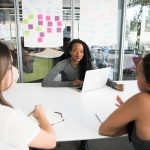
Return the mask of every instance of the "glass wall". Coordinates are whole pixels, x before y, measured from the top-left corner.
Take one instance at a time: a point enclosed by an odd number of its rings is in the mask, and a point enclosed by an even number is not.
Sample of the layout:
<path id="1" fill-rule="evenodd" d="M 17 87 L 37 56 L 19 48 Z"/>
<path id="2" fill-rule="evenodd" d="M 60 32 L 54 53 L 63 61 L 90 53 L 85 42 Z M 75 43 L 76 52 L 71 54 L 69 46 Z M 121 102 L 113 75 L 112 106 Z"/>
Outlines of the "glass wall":
<path id="1" fill-rule="evenodd" d="M 123 75 L 123 79 L 126 80 L 135 79 L 135 68 L 136 62 L 138 62 L 145 54 L 150 52 L 150 42 L 149 38 L 150 34 L 150 1 L 128 0 L 126 4 L 126 19 L 125 17 L 126 25 L 125 33 L 124 50 L 124 56 Z"/>
<path id="2" fill-rule="evenodd" d="M 22 58 L 20 58 L 22 62 L 23 66 L 22 71 L 23 69 L 23 82 L 40 82 L 47 74 L 55 64 L 59 61 L 59 57 L 53 58 L 54 59 L 49 58 L 45 58 L 37 57 L 38 53 L 44 52 L 47 48 L 43 47 L 39 48 L 35 47 L 24 47 L 23 27 L 22 22 L 23 22 L 22 17 L 22 3 L 23 2 L 19 1 L 19 10 L 20 30 L 21 48 Z M 119 67 L 120 49 L 120 44 L 121 18 L 122 5 L 123 1 L 118 0 L 116 8 L 117 16 L 117 28 L 113 32 L 116 32 L 117 41 L 113 43 L 107 43 L 100 40 L 98 44 L 92 43 L 88 44 L 91 51 L 91 55 L 93 56 L 93 60 L 99 68 L 110 66 L 112 69 L 111 78 L 117 80 L 118 78 Z M 80 15 L 81 11 L 80 4 L 81 4 L 80 0 L 63 0 L 63 44 L 58 47 L 50 47 L 50 49 L 57 50 L 65 52 L 66 46 L 71 39 L 76 38 L 81 38 L 80 33 L 80 26 L 81 20 Z M 0 3 L 0 28 L 1 32 L 0 37 L 1 41 L 5 42 L 15 53 L 16 45 L 16 29 L 15 20 L 14 5 L 14 1 L 7 0 Z M 106 18 L 104 14 L 99 14 L 103 16 L 103 20 L 100 21 L 105 25 L 105 20 L 109 24 L 114 23 L 109 20 L 112 17 Z M 17 62 L 17 58 L 15 59 L 16 55 L 14 55 L 14 65 L 18 66 Z M 133 43 L 129 42 L 127 47 L 133 47 Z M 104 34 L 101 34 L 101 37 L 106 39 L 108 37 Z M 104 29 L 100 28 L 100 32 L 102 33 Z M 112 32 L 112 29 L 111 29 L 107 32 Z M 89 31 L 88 34 L 94 34 Z M 127 34 L 126 37 L 130 37 Z M 107 4 L 110 5 L 111 2 Z"/>
<path id="3" fill-rule="evenodd" d="M 8 47 L 12 50 L 16 49 L 16 40 L 15 36 L 16 38 L 15 32 L 16 34 L 15 27 L 15 23 L 14 8 L 14 4 L 13 0 L 12 1 L 8 0 L 10 1 L 5 0 L 7 1 L 0 1 L 0 41 L 8 45 Z"/>
<path id="4" fill-rule="evenodd" d="M 15 20 L 16 16 L 15 9 L 16 11 L 15 6 L 15 1 L 13 0 L 5 0 L 7 1 L 0 0 L 0 41 L 4 43 L 8 46 L 12 53 L 13 58 L 13 62 L 16 67 L 18 67 L 18 61 L 19 51 L 17 49 L 18 44 L 17 46 L 17 41 L 18 41 L 16 37 L 17 37 L 16 24 Z M 20 14 L 19 18 L 23 17 Z M 20 9 L 19 11 L 21 11 Z"/>

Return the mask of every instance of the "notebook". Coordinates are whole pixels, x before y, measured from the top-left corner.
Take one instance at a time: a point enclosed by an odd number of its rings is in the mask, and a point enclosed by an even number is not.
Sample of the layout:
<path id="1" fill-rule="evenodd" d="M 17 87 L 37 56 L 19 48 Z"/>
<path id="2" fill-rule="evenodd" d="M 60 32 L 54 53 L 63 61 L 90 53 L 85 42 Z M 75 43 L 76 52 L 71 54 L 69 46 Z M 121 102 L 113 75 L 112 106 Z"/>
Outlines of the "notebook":
<path id="1" fill-rule="evenodd" d="M 110 71 L 110 67 L 106 67 L 108 68 L 103 68 L 99 69 L 91 70 L 86 71 L 85 77 L 84 79 L 83 86 L 81 87 L 76 88 L 78 91 L 85 92 L 98 89 L 105 87 L 109 76 Z"/>
<path id="2" fill-rule="evenodd" d="M 61 113 L 53 111 L 48 108 L 43 108 L 43 110 L 47 117 L 50 123 L 53 125 L 60 122 L 64 121 L 64 119 Z M 36 123 L 39 124 L 39 123 L 35 117 L 34 116 L 32 112 L 30 115 L 28 115 L 31 120 Z"/>

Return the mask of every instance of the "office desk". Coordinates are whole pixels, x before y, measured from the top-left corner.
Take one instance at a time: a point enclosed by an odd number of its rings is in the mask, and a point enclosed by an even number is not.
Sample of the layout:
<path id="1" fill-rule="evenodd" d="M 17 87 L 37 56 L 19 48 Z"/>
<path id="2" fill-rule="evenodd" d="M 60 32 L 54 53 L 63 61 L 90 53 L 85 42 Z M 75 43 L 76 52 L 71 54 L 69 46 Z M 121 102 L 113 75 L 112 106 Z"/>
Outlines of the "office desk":
<path id="1" fill-rule="evenodd" d="M 14 107 L 22 109 L 26 114 L 33 110 L 35 104 L 42 104 L 42 106 L 47 106 L 55 111 L 61 112 L 65 120 L 62 122 L 55 125 L 54 126 L 56 132 L 57 140 L 60 141 L 73 141 L 78 140 L 99 139 L 105 137 L 98 135 L 98 128 L 100 124 L 98 120 L 95 115 L 96 112 L 102 120 L 112 112 L 116 108 L 115 103 L 115 99 L 117 95 L 121 96 L 124 101 L 129 97 L 138 92 L 136 85 L 136 81 L 124 81 L 125 87 L 125 92 L 120 92 L 108 87 L 85 93 L 81 93 L 73 89 L 69 88 L 45 88 L 41 87 L 40 83 L 19 83 L 14 87 L 3 93 L 5 97 L 11 103 L 12 103 Z"/>

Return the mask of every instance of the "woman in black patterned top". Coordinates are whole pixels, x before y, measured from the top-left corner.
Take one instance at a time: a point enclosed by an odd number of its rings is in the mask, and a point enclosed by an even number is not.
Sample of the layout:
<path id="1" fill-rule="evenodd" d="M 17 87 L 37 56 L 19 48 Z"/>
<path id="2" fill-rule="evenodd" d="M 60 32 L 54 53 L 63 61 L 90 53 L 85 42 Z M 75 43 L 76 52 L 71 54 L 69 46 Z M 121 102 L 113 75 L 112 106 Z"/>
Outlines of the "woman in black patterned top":
<path id="1" fill-rule="evenodd" d="M 140 92 L 130 98 L 124 103 L 119 96 L 117 99 L 119 108 L 110 115 L 101 125 L 99 129 L 99 133 L 102 135 L 113 136 L 119 136 L 127 133 L 129 134 L 129 138 L 132 142 L 133 145 L 136 150 L 150 150 L 150 54 L 148 54 L 140 61 L 137 67 L 137 85 L 140 91 Z"/>

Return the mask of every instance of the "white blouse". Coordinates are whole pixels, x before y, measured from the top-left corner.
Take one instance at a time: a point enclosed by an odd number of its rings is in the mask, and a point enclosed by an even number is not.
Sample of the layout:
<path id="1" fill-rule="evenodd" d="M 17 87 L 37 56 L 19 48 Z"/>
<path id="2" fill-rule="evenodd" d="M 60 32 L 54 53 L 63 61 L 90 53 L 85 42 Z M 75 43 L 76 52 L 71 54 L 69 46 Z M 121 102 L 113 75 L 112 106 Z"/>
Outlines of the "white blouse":
<path id="1" fill-rule="evenodd" d="M 29 145 L 39 132 L 40 130 L 39 126 L 33 122 L 24 114 L 20 111 L 6 106 L 0 105 L 0 150 L 27 150 L 29 149 Z"/>

